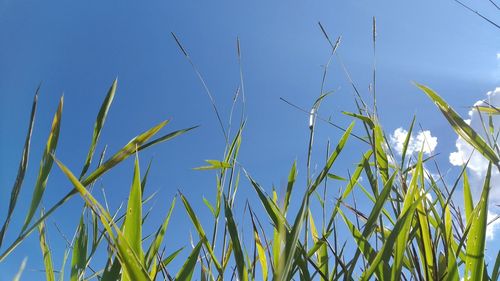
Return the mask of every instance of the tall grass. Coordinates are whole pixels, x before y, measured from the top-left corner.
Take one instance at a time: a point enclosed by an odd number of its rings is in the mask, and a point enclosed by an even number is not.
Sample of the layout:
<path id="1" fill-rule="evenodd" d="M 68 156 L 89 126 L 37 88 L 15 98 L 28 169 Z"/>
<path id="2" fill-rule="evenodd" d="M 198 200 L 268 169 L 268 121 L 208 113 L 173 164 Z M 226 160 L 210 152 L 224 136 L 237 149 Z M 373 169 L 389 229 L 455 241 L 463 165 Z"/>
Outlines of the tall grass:
<path id="1" fill-rule="evenodd" d="M 465 164 L 451 186 L 428 172 L 425 166 L 433 157 L 424 158 L 422 150 L 416 158 L 407 153 L 415 118 L 410 125 L 400 158 L 393 153 L 377 114 L 374 64 L 372 91 L 374 102 L 370 108 L 352 81 L 357 107 L 356 112 L 343 112 L 353 122 L 345 129 L 318 115 L 321 103 L 328 94 L 323 87 L 311 109 L 306 111 L 310 118 L 309 129 L 308 157 L 305 166 L 307 181 L 301 187 L 297 181 L 298 162 L 291 163 L 285 194 L 281 196 L 274 190 L 267 190 L 251 175 L 259 172 L 245 170 L 237 160 L 244 137 L 245 123 L 243 75 L 240 67 L 240 87 L 235 96 L 233 108 L 241 104 L 243 113 L 234 132 L 225 127 L 214 100 L 198 70 L 178 38 L 174 35 L 176 42 L 195 70 L 209 97 L 224 135 L 226 145 L 220 159 L 206 160 L 207 164 L 195 169 L 215 171 L 214 201 L 203 200 L 211 215 L 211 224 L 202 224 L 188 197 L 179 191 L 178 196 L 196 234 L 191 248 L 170 249 L 167 232 L 172 211 L 177 205 L 177 197 L 173 198 L 170 209 L 155 233 L 142 233 L 148 214 L 143 207 L 152 197 L 144 197 L 149 168 L 142 177 L 139 162 L 141 150 L 177 137 L 195 128 L 187 128 L 155 137 L 169 122 L 164 121 L 138 135 L 107 159 L 103 151 L 98 162 L 92 167 L 96 147 L 117 89 L 117 80 L 112 83 L 97 116 L 86 159 L 78 173 L 69 169 L 56 155 L 63 105 L 62 97 L 54 118 L 40 166 L 30 205 L 21 228 L 13 241 L 5 241 L 5 233 L 16 231 L 9 228 L 28 164 L 31 136 L 34 124 L 39 88 L 35 97 L 18 173 L 12 190 L 7 214 L 0 232 L 0 262 L 7 258 L 37 228 L 47 280 L 149 280 L 331 280 L 498 280 L 500 272 L 500 252 L 494 265 L 486 264 L 485 253 L 488 202 L 492 169 L 500 169 L 498 140 L 498 130 L 489 121 L 488 140 L 484 139 L 467 124 L 444 99 L 427 86 L 415 84 L 437 107 L 458 135 L 470 144 L 490 162 L 479 200 L 474 204 Z M 45 220 L 75 195 L 80 196 L 84 202 L 82 209 L 73 214 L 79 221 L 72 240 L 64 255 L 61 270 L 55 270 L 47 237 Z M 92 185 L 107 172 L 132 155 L 135 159 L 128 201 L 124 210 L 109 210 L 106 203 L 99 202 L 93 193 Z M 325 162 L 315 175 L 311 170 L 311 158 L 317 120 L 324 121 L 342 130 L 343 134 L 327 151 Z M 54 163 L 65 174 L 72 188 L 52 206 L 44 210 L 39 207 Z M 350 165 L 354 172 L 345 177 L 334 174 L 332 168 L 354 139 L 361 140 L 364 150 L 358 162 Z M 236 195 L 242 181 L 253 189 L 260 206 L 243 204 L 244 200 Z M 342 188 L 331 204 L 325 192 L 331 180 L 341 184 Z M 243 231 L 236 215 L 235 202 L 244 207 L 245 216 L 251 224 Z M 499 108 L 489 105 L 475 108 L 489 118 L 500 113 Z M 340 38 L 333 44 L 322 25 L 322 30 L 332 47 L 328 65 L 335 58 Z M 183 251 L 187 257 L 179 268 L 172 268 L 171 263 Z M 106 256 L 106 263 L 89 266 L 97 255 Z M 454 203 L 454 193 L 463 188 L 463 202 Z M 357 206 L 355 194 L 365 196 L 363 209 Z M 373 41 L 375 54 L 376 26 L 373 18 Z M 70 263 L 69 274 L 64 271 L 68 258 Z M 238 39 L 238 59 L 241 60 L 241 51 Z M 292 199 L 299 204 L 291 208 Z M 323 76 L 323 86 L 327 71 L 326 66 Z M 24 267 L 24 262 L 16 279 L 20 276 Z"/>

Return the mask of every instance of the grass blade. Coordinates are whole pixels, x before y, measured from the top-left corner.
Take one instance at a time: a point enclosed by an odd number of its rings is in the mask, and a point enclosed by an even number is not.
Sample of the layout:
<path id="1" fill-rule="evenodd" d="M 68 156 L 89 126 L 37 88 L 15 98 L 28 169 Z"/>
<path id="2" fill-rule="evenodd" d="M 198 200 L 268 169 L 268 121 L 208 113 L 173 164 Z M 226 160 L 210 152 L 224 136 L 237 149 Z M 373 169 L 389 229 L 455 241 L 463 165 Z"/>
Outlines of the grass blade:
<path id="1" fill-rule="evenodd" d="M 59 134 L 64 100 L 64 97 L 61 97 L 57 111 L 53 119 L 51 129 L 44 152 L 42 158 L 40 165 L 39 173 L 36 182 L 31 201 L 31 204 L 28 212 L 21 232 L 25 231 L 32 219 L 41 201 L 47 183 L 48 177 L 52 167 L 53 161 L 52 155 L 55 153 L 58 141 Z"/>
<path id="2" fill-rule="evenodd" d="M 46 236 L 46 232 L 45 223 L 41 223 L 38 228 L 39 232 L 40 247 L 43 255 L 43 259 L 45 268 L 45 272 L 46 280 L 49 281 L 55 281 L 55 277 L 53 265 L 52 261 L 51 252 L 47 243 Z M 42 213 L 43 215 L 43 210 Z"/>
<path id="3" fill-rule="evenodd" d="M 245 259 L 238 234 L 237 228 L 235 223 L 233 217 L 232 211 L 227 201 L 227 199 L 224 195 L 225 211 L 225 215 L 226 219 L 227 227 L 233 246 L 234 257 L 239 276 L 239 280 L 244 281 L 248 281 L 248 272 L 246 266 Z"/>
<path id="4" fill-rule="evenodd" d="M 94 125 L 94 129 L 90 147 L 87 156 L 83 169 L 79 178 L 81 179 L 85 174 L 90 166 L 95 150 L 99 137 L 107 116 L 110 107 L 115 95 L 117 84 L 117 79 L 115 79 L 112 84 L 107 94 L 105 99 L 102 104 L 98 114 Z"/>
<path id="5" fill-rule="evenodd" d="M 12 188 L 8 211 L 7 216 L 0 232 L 0 248 L 2 245 L 4 236 L 6 232 L 10 222 L 13 212 L 15 208 L 24 178 L 26 170 L 28 165 L 30 146 L 32 133 L 34 124 L 40 86 L 39 86 L 36 91 L 32 105 L 29 125 L 28 132 L 26 137 L 21 159 L 19 166 L 18 171 L 14 185 Z"/>
<path id="6" fill-rule="evenodd" d="M 73 245 L 73 250 L 72 257 L 71 266 L 70 281 L 76 281 L 81 280 L 84 274 L 86 267 L 87 251 L 88 237 L 87 230 L 85 226 L 83 214 L 82 215 L 78 227 L 77 232 L 76 239 Z"/>
<path id="7" fill-rule="evenodd" d="M 197 261 L 203 242 L 201 239 L 194 248 L 179 272 L 178 273 L 175 278 L 175 280 L 191 281 L 192 277 Z"/>

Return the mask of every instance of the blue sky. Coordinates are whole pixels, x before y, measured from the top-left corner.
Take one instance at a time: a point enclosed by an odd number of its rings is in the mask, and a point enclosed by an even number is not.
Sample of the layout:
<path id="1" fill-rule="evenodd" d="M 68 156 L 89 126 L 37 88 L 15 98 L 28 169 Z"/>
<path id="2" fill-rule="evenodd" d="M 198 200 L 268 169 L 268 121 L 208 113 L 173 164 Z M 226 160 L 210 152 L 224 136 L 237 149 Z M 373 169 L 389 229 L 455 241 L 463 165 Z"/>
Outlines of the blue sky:
<path id="1" fill-rule="evenodd" d="M 411 80 L 426 84 L 436 90 L 465 116 L 470 106 L 500 85 L 500 32 L 450 0 L 432 1 L 316 1 L 312 4 L 301 1 L 221 1 L 215 2 L 183 1 L 150 1 L 140 4 L 129 1 L 55 1 L 45 2 L 0 0 L 0 156 L 0 219 L 6 212 L 8 196 L 15 177 L 25 135 L 34 89 L 43 81 L 32 144 L 30 163 L 19 206 L 23 211 L 27 208 L 50 123 L 59 98 L 64 92 L 65 104 L 57 157 L 73 170 L 79 170 L 84 162 L 92 132 L 93 123 L 103 97 L 115 76 L 119 79 L 118 90 L 101 138 L 98 152 L 106 143 L 110 152 L 116 151 L 134 136 L 164 119 L 172 119 L 167 131 L 200 124 L 198 129 L 173 141 L 154 148 L 140 155 L 142 167 L 154 156 L 148 191 L 159 190 L 155 211 L 163 215 L 177 190 L 182 190 L 200 212 L 208 213 L 201 197 L 213 198 L 215 191 L 214 173 L 192 171 L 206 159 L 222 158 L 224 142 L 208 99 L 194 73 L 169 34 L 175 31 L 204 76 L 226 122 L 234 93 L 239 83 L 239 72 L 236 53 L 236 38 L 240 37 L 248 120 L 239 162 L 267 189 L 282 185 L 293 160 L 298 159 L 301 175 L 305 175 L 305 159 L 308 135 L 308 117 L 281 101 L 280 96 L 306 108 L 310 107 L 319 94 L 322 70 L 331 51 L 317 24 L 320 20 L 332 38 L 343 35 L 339 53 L 366 98 L 372 71 L 371 25 L 373 16 L 377 17 L 377 89 L 379 110 L 384 128 L 388 134 L 400 127 L 407 127 L 415 113 L 424 130 L 430 130 L 438 139 L 438 162 L 448 165 L 448 155 L 455 150 L 456 137 L 432 104 L 412 85 Z M 340 114 L 341 110 L 354 110 L 353 93 L 335 58 L 328 77 L 327 88 L 337 91 L 325 100 L 320 112 L 344 127 L 351 121 Z M 54 222 L 69 236 L 80 214 L 71 211 L 83 203 L 79 198 L 74 198 L 48 220 L 49 236 L 57 266 L 62 259 L 63 244 Z M 29 256 L 26 276 L 40 276 L 42 267 L 37 238 L 35 234 L 0 266 L 0 280 L 10 280 L 24 256 Z M 125 200 L 131 181 L 132 161 L 126 161 L 98 183 L 105 187 L 112 209 Z M 187 243 L 190 226 L 182 209 L 178 204 L 167 239 L 170 251 Z M 48 207 L 71 188 L 59 170 L 53 169 L 42 205 Z M 337 140 L 341 132 L 321 123 L 318 127 L 316 163 L 321 166 L 326 140 Z M 360 151 L 353 147 L 342 158 L 343 163 L 354 163 L 361 157 Z M 7 236 L 7 243 L 13 239 L 22 221 L 19 215 L 13 223 Z M 243 182 L 239 197 L 256 200 L 247 183 Z M 494 11 L 485 0 L 474 7 L 494 17 Z M 337 167 L 344 174 L 353 167 Z M 159 214 L 151 224 L 156 225 L 160 218 Z"/>

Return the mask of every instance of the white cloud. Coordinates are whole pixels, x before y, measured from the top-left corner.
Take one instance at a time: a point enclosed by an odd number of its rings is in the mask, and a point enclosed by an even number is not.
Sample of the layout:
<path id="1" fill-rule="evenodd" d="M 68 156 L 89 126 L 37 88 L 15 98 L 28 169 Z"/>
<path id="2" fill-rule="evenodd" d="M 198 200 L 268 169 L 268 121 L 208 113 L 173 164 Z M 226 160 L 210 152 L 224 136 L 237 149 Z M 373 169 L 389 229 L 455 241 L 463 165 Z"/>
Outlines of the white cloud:
<path id="1" fill-rule="evenodd" d="M 418 132 L 415 137 L 413 133 L 410 137 L 407 149 L 407 154 L 410 155 L 416 152 L 422 151 L 426 154 L 430 154 L 434 151 L 436 147 L 438 142 L 437 137 L 433 137 L 430 131 L 426 130 Z M 397 128 L 390 137 L 391 144 L 395 149 L 398 154 L 401 155 L 404 147 L 404 143 L 409 132 L 402 128 Z"/>
<path id="2" fill-rule="evenodd" d="M 468 165 L 469 178 L 474 198 L 478 198 L 482 190 L 484 180 L 487 170 L 489 162 L 480 153 L 474 152 L 473 148 L 461 138 L 457 138 L 455 145 L 456 145 L 456 151 L 449 154 L 449 160 L 452 165 L 461 166 L 470 158 Z M 500 172 L 495 168 L 492 172 L 490 198 L 490 209 L 488 216 L 495 214 L 495 206 L 500 204 Z M 468 124 L 479 134 L 485 139 L 487 139 L 479 114 L 476 110 L 471 110 L 469 113 L 469 117 Z M 496 106 L 500 106 L 500 86 L 493 91 L 488 92 L 486 100 L 489 104 Z M 498 220 L 488 226 L 488 234 L 489 239 L 493 239 L 496 230 L 500 230 L 500 220 Z M 500 127 L 500 116 L 497 115 L 493 117 L 493 123 L 496 130 L 498 131 Z M 485 105 L 484 101 L 479 101 L 474 105 Z M 484 113 L 483 118 L 487 123 L 488 117 Z"/>

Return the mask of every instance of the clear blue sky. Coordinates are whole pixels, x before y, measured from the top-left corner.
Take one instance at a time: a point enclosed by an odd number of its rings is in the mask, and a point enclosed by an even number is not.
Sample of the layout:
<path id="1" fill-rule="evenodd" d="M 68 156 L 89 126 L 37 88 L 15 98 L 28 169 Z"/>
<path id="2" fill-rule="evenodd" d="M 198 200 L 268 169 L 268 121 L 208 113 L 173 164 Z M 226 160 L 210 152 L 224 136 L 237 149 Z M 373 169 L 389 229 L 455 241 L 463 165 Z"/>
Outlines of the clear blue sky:
<path id="1" fill-rule="evenodd" d="M 106 91 L 115 77 L 119 79 L 118 90 L 101 138 L 98 151 L 107 143 L 109 152 L 114 152 L 139 133 L 164 119 L 172 119 L 167 131 L 200 124 L 200 129 L 140 154 L 142 168 L 154 156 L 148 191 L 160 190 L 150 226 L 157 226 L 178 188 L 184 192 L 198 211 L 207 214 L 203 221 L 210 219 L 201 197 L 213 198 L 215 191 L 214 173 L 192 171 L 206 159 L 222 158 L 224 142 L 208 99 L 194 73 L 171 37 L 170 31 L 177 34 L 204 76 L 226 122 L 234 92 L 240 82 L 236 53 L 236 37 L 240 37 L 248 116 L 240 162 L 269 192 L 272 185 L 281 186 L 294 159 L 299 161 L 299 173 L 304 177 L 308 117 L 279 100 L 280 96 L 308 109 L 319 93 L 323 65 L 328 58 L 330 49 L 317 24 L 320 20 L 332 38 L 343 35 L 339 52 L 365 97 L 371 77 L 373 57 L 371 41 L 372 16 L 376 16 L 378 33 L 377 58 L 379 111 L 386 131 L 408 126 L 414 113 L 423 127 L 438 137 L 438 161 L 447 164 L 449 153 L 453 151 L 456 137 L 434 107 L 410 82 L 417 81 L 433 87 L 465 116 L 468 106 L 485 97 L 485 93 L 500 85 L 500 32 L 450 0 L 395 1 L 149 1 L 140 4 L 129 1 L 20 1 L 0 0 L 0 218 L 4 218 L 11 187 L 14 181 L 25 135 L 33 93 L 39 83 L 43 81 L 32 143 L 30 163 L 17 214 L 8 234 L 6 244 L 13 239 L 19 228 L 31 194 L 51 119 L 59 97 L 64 93 L 65 103 L 57 157 L 75 171 L 81 169 L 90 142 L 94 120 Z M 352 91 L 335 59 L 328 80 L 327 88 L 339 90 L 324 102 L 321 113 L 343 126 L 351 122 L 339 112 L 354 109 Z M 61 264 L 64 243 L 54 223 L 69 237 L 77 221 L 82 200 L 75 197 L 47 221 L 56 268 Z M 10 280 L 24 256 L 29 256 L 25 280 L 41 277 L 42 261 L 36 233 L 0 266 L 0 280 Z M 112 209 L 125 200 L 131 181 L 132 161 L 126 161 L 98 183 L 105 187 Z M 166 239 L 169 252 L 188 243 L 187 233 L 192 229 L 182 208 L 177 205 Z M 70 189 L 69 183 L 55 167 L 49 179 L 43 205 L 49 207 Z M 338 140 L 340 131 L 320 123 L 318 130 L 315 163 L 321 166 L 326 139 Z M 242 180 L 240 199 L 256 202 L 246 180 Z M 361 152 L 353 147 L 341 158 L 346 164 L 358 161 Z M 473 4 L 491 16 L 496 16 L 487 2 Z M 353 166 L 336 167 L 339 174 L 345 174 Z"/>

